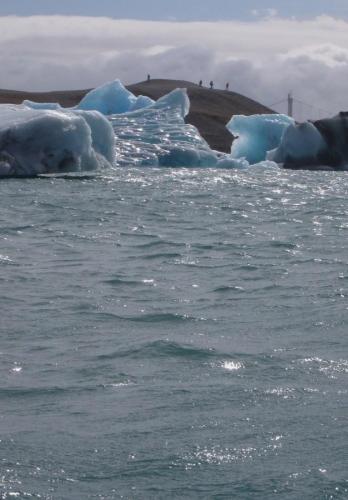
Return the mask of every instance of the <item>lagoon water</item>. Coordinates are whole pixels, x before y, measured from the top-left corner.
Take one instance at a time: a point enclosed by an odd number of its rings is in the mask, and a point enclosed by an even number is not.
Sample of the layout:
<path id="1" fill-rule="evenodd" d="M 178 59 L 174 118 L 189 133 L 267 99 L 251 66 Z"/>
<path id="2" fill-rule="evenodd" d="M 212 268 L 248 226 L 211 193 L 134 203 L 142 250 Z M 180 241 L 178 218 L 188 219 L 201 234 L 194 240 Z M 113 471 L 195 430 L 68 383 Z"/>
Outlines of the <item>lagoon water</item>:
<path id="1" fill-rule="evenodd" d="M 348 181 L 345 173 L 295 172 L 258 168 L 243 170 L 147 169 L 120 169 L 106 175 L 84 178 L 13 179 L 1 182 L 0 315 L 0 497 L 26 499 L 231 499 L 348 499 L 348 334 L 348 265 L 347 242 L 348 220 Z"/>

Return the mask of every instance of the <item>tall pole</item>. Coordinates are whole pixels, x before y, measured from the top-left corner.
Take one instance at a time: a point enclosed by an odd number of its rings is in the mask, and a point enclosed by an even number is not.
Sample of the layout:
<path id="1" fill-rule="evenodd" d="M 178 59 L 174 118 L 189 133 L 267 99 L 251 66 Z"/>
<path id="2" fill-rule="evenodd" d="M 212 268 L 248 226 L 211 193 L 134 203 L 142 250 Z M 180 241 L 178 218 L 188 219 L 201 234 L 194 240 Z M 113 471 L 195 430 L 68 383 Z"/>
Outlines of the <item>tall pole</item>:
<path id="1" fill-rule="evenodd" d="M 293 117 L 293 97 L 292 92 L 289 92 L 288 97 L 288 116 Z"/>

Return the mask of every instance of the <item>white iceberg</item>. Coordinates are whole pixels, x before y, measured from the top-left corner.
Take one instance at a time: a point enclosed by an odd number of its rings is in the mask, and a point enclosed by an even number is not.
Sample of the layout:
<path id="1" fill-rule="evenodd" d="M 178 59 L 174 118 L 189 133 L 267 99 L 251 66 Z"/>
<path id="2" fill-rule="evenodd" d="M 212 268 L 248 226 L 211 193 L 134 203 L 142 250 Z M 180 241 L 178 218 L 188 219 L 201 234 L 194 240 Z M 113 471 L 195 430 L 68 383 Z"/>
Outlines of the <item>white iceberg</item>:
<path id="1" fill-rule="evenodd" d="M 109 122 L 99 112 L 93 112 L 33 109 L 24 106 L 0 105 L 0 176 L 28 176 L 46 173 L 57 173 L 92 170 L 105 166 L 110 166 L 114 161 L 114 134 Z"/>
<path id="2" fill-rule="evenodd" d="M 22 104 L 24 106 L 28 108 L 35 109 L 57 110 L 61 110 L 62 108 L 59 103 L 41 103 L 33 101 L 28 100 L 24 100 Z"/>

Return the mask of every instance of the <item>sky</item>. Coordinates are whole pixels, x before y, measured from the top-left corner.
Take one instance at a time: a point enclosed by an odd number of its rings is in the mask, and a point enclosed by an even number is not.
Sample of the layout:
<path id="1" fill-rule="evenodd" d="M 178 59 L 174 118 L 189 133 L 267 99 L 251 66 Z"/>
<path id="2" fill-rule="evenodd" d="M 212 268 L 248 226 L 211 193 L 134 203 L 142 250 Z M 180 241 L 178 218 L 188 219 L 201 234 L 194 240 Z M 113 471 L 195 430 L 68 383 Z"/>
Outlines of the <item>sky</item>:
<path id="1" fill-rule="evenodd" d="M 270 105 L 283 100 L 291 90 L 294 97 L 305 104 L 294 104 L 298 119 L 309 117 L 316 118 L 348 108 L 346 85 L 348 78 L 348 0 L 276 0 L 171 0 L 101 0 L 97 1 L 85 0 L 0 0 L 0 88 L 24 90 L 41 90 L 89 88 L 119 77 L 124 83 L 134 83 L 145 79 L 149 72 L 153 78 L 173 78 L 207 82 L 213 79 L 216 87 L 223 88 L 228 81 L 231 89 Z M 278 112 L 286 109 L 284 103 L 276 106 Z"/>
<path id="2" fill-rule="evenodd" d="M 324 14 L 348 19 L 348 4 L 346 0 L 216 0 L 86 0 L 0 0 L 0 15 L 54 15 L 58 14 L 67 15 L 103 16 L 121 19 L 196 21 L 239 20 L 252 20 L 256 11 L 260 13 L 275 9 L 281 17 L 309 18 Z"/>

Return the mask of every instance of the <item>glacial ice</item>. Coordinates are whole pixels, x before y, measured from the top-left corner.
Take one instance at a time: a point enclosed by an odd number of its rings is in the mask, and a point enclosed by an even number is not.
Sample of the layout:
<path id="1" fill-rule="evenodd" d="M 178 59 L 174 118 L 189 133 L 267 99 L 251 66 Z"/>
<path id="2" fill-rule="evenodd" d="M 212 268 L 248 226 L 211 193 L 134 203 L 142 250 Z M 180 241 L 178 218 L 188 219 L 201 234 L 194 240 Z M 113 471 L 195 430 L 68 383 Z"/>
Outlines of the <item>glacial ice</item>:
<path id="1" fill-rule="evenodd" d="M 185 123 L 184 118 L 188 114 L 190 103 L 185 89 L 176 89 L 161 98 L 154 104 L 147 108 L 124 114 L 113 115 L 109 117 L 114 130 L 116 141 L 116 166 L 147 166 L 170 167 L 201 167 L 224 168 L 246 168 L 249 164 L 243 159 L 234 159 L 229 155 L 213 151 L 194 126 Z"/>
<path id="2" fill-rule="evenodd" d="M 41 103 L 33 101 L 28 100 L 24 100 L 22 104 L 26 107 L 28 108 L 35 109 L 56 110 L 61 110 L 62 108 L 59 103 Z"/>
<path id="3" fill-rule="evenodd" d="M 101 86 L 94 89 L 87 93 L 82 99 L 78 105 L 72 108 L 67 108 L 73 110 L 78 109 L 87 111 L 98 111 L 106 116 L 134 111 L 151 106 L 155 102 L 147 96 L 140 95 L 136 96 L 126 89 L 119 79 L 106 83 Z M 33 109 L 59 110 L 64 109 L 57 103 L 41 103 L 28 100 L 24 100 L 22 104 L 27 107 Z"/>
<path id="4" fill-rule="evenodd" d="M 216 163 L 215 155 L 199 134 L 196 128 L 191 125 L 185 124 L 184 117 L 187 113 L 189 108 L 189 101 L 185 91 L 177 89 L 160 99 L 150 107 L 125 114 L 116 114 L 108 117 L 114 130 L 116 143 L 116 166 L 189 166 L 194 164 L 199 167 L 203 163 Z"/>
<path id="5" fill-rule="evenodd" d="M 136 99 L 136 100 L 132 105 L 131 109 L 128 111 L 134 111 L 148 107 L 156 102 L 147 96 L 139 95 Z"/>
<path id="6" fill-rule="evenodd" d="M 83 110 L 96 110 L 107 116 L 110 115 L 124 113 L 147 107 L 155 102 L 147 96 L 139 96 L 137 97 L 124 87 L 120 80 L 116 79 L 115 81 L 105 83 L 105 84 L 92 90 L 86 94 L 76 108 Z"/>
<path id="7" fill-rule="evenodd" d="M 277 148 L 268 152 L 267 159 L 278 163 L 293 164 L 301 163 L 310 165 L 315 164 L 320 156 L 326 150 L 326 143 L 318 129 L 311 123 L 307 122 L 296 125 L 296 124 L 289 125 L 285 131 Z"/>
<path id="8" fill-rule="evenodd" d="M 194 126 L 185 123 L 185 117 L 189 111 L 190 103 L 185 89 L 177 89 L 159 99 L 155 102 L 144 96 L 137 97 L 124 88 L 120 81 L 116 80 L 92 91 L 83 98 L 80 104 L 72 108 L 63 108 L 57 103 L 36 103 L 28 100 L 19 106 L 3 105 L 0 111 L 0 175 L 30 175 L 91 170 L 106 166 L 110 167 L 127 166 L 189 167 L 235 168 L 242 169 L 249 167 L 248 159 L 212 150 Z"/>
<path id="9" fill-rule="evenodd" d="M 45 173 L 57 173 L 86 170 L 92 170 L 104 166 L 111 166 L 114 161 L 114 135 L 108 120 L 98 112 L 31 109 L 22 105 L 0 105 L 0 176 L 20 176 L 35 175 Z"/>
<path id="10" fill-rule="evenodd" d="M 24 101 L 22 105 L 0 105 L 0 176 L 11 175 L 15 176 L 93 170 L 103 167 L 137 166 L 174 167 L 202 167 L 244 169 L 253 166 L 260 168 L 269 168 L 281 163 L 295 166 L 324 163 L 343 169 L 348 162 L 348 147 L 346 139 L 346 131 L 348 127 L 348 115 L 343 113 L 332 119 L 298 125 L 286 115 L 272 115 L 234 116 L 226 126 L 235 137 L 230 155 L 212 150 L 195 127 L 184 122 L 189 110 L 190 103 L 185 89 L 177 89 L 154 102 L 150 98 L 143 96 L 137 97 L 123 87 L 119 80 L 114 80 L 88 93 L 75 108 L 62 108 L 58 103 L 39 103 Z"/>
<path id="11" fill-rule="evenodd" d="M 233 116 L 226 126 L 235 138 L 232 145 L 231 156 L 236 159 L 245 158 L 249 164 L 256 164 L 266 160 L 267 152 L 278 147 L 281 141 L 284 132 L 290 125 L 294 125 L 294 120 L 286 115 L 278 114 L 266 114 L 264 115 L 250 115 L 252 116 L 237 115 Z"/>
<path id="12" fill-rule="evenodd" d="M 297 168 L 305 166 L 324 167 L 329 167 L 340 170 L 348 170 L 348 142 L 347 138 L 348 122 L 348 112 L 341 112 L 336 116 L 312 122 L 307 122 L 289 126 L 285 131 L 278 147 L 272 151 L 268 152 L 267 158 L 278 163 L 282 163 L 287 167 Z"/>

